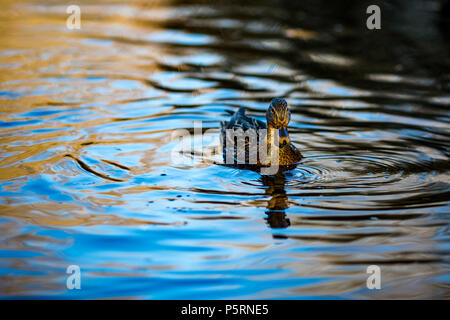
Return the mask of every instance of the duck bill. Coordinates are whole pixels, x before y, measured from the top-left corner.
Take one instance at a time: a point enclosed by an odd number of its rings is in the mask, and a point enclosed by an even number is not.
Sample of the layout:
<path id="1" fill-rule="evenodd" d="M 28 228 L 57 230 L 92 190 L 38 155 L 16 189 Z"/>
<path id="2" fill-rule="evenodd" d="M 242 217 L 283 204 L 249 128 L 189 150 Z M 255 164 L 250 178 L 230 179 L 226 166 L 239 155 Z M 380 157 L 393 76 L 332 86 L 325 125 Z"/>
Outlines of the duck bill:
<path id="1" fill-rule="evenodd" d="M 291 142 L 290 141 L 289 135 L 287 129 L 288 128 L 283 128 L 278 130 L 279 136 L 279 144 L 281 145 L 285 145 Z"/>

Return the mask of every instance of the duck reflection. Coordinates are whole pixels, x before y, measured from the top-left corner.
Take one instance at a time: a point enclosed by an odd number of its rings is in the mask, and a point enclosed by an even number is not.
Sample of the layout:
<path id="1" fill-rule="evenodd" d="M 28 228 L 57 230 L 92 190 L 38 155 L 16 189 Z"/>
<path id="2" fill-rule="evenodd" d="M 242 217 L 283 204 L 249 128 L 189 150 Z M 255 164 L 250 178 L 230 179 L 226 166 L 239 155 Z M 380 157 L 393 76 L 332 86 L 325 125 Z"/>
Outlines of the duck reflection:
<path id="1" fill-rule="evenodd" d="M 271 228 L 286 228 L 290 226 L 290 221 L 287 217 L 285 211 L 289 207 L 288 198 L 285 188 L 286 180 L 286 172 L 279 172 L 275 175 L 267 176 L 262 174 L 262 182 L 266 189 L 266 195 L 271 196 L 271 199 L 268 201 L 266 214 L 267 214 L 266 220 Z"/>

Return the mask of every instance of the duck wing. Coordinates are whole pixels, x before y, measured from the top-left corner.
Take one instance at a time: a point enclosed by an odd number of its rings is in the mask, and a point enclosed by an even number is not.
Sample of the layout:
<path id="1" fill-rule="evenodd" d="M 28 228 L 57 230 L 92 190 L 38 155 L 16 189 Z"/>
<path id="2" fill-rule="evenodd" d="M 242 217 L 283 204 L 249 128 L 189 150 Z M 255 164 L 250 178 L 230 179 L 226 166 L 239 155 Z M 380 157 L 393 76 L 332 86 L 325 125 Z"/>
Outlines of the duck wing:
<path id="1" fill-rule="evenodd" d="M 232 117 L 229 122 L 225 121 L 221 122 L 221 127 L 222 131 L 225 129 L 237 129 L 241 128 L 244 132 L 249 129 L 253 129 L 257 131 L 259 129 L 266 129 L 266 124 L 262 121 L 256 119 L 252 117 L 247 116 L 245 108 L 241 107 Z"/>
<path id="2" fill-rule="evenodd" d="M 256 119 L 252 117 L 247 116 L 245 108 L 241 107 L 232 117 L 229 122 L 225 121 L 221 122 L 221 135 L 223 146 L 223 156 L 225 162 L 226 156 L 226 147 L 227 143 L 226 130 L 231 129 L 235 130 L 242 129 L 244 132 L 250 129 L 252 129 L 256 131 L 258 142 L 259 140 L 259 129 L 266 129 L 266 124 L 262 121 Z M 233 158 L 236 160 L 239 159 L 243 159 L 239 155 L 240 153 L 244 153 L 243 157 L 247 163 L 248 157 L 249 147 L 248 145 L 249 141 L 245 140 L 245 146 L 243 150 L 237 150 L 236 145 L 234 147 L 234 154 Z M 234 144 L 234 141 L 231 142 Z"/>

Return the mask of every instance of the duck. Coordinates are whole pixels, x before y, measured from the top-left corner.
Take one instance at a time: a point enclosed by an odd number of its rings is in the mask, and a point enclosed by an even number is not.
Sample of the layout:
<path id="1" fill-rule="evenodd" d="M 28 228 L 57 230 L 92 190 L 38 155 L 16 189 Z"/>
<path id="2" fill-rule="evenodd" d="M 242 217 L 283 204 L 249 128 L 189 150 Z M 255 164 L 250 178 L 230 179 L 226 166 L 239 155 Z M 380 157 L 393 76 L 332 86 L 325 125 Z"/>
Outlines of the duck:
<path id="1" fill-rule="evenodd" d="M 291 117 L 287 102 L 282 98 L 274 98 L 270 103 L 266 113 L 266 123 L 247 115 L 244 107 L 239 108 L 232 116 L 230 121 L 221 121 L 221 140 L 223 148 L 223 152 L 224 162 L 227 158 L 226 149 L 227 142 L 234 144 L 234 150 L 233 159 L 245 159 L 244 163 L 248 164 L 252 138 L 245 138 L 245 148 L 238 148 L 239 142 L 235 143 L 234 136 L 231 141 L 226 132 L 230 129 L 234 132 L 241 130 L 245 135 L 252 131 L 256 133 L 256 143 L 259 148 L 262 140 L 267 143 L 267 153 L 273 155 L 277 155 L 276 161 L 279 166 L 290 166 L 295 165 L 300 162 L 303 158 L 302 154 L 291 141 L 287 130 Z M 259 156 L 256 162 L 257 167 L 263 165 Z M 242 151 L 246 156 L 238 157 Z M 274 140 L 278 136 L 278 143 Z"/>

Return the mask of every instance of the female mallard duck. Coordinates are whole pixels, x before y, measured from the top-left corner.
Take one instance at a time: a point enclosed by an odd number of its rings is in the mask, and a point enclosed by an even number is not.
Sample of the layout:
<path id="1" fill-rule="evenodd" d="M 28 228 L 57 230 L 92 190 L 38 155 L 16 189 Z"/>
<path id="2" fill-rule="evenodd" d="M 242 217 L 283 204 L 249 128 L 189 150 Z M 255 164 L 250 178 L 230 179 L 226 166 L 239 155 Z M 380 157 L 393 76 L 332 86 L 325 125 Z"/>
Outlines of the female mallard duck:
<path id="1" fill-rule="evenodd" d="M 267 152 L 273 155 L 278 151 L 278 165 L 283 166 L 288 166 L 298 163 L 302 158 L 302 154 L 291 142 L 288 134 L 287 127 L 290 121 L 290 112 L 288 108 L 287 103 L 283 98 L 276 98 L 272 100 L 266 113 L 266 119 L 267 125 L 263 122 L 248 116 L 245 113 L 245 108 L 242 107 L 234 114 L 229 122 L 221 122 L 221 130 L 224 161 L 226 157 L 226 149 L 227 141 L 234 145 L 234 159 L 239 158 L 239 154 L 243 150 L 238 150 L 239 143 L 235 143 L 234 139 L 235 137 L 227 135 L 226 131 L 230 129 L 234 132 L 241 129 L 245 135 L 251 130 L 256 133 L 256 137 L 252 142 L 259 141 L 254 146 L 261 144 L 260 132 L 264 132 L 264 137 L 267 142 Z M 249 150 L 252 139 L 247 136 L 244 149 L 245 159 L 246 164 L 249 159 Z M 258 158 L 257 165 L 262 165 Z M 279 139 L 277 144 L 275 140 L 277 136 Z M 266 129 L 263 131 L 259 130 Z"/>

